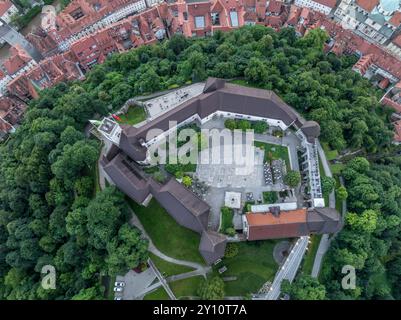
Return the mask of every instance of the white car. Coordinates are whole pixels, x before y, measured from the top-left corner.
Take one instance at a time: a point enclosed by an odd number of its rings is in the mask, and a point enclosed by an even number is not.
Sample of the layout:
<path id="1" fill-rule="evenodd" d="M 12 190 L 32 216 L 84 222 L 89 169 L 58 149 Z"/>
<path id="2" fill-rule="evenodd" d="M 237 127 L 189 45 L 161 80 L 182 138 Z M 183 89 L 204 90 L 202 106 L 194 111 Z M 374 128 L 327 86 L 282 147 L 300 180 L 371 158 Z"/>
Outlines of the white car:
<path id="1" fill-rule="evenodd" d="M 118 296 L 117 296 L 113 299 L 116 300 L 123 300 L 122 297 Z"/>
<path id="2" fill-rule="evenodd" d="M 116 281 L 115 283 L 115 287 L 124 287 L 125 286 L 125 282 L 120 281 Z"/>
<path id="3" fill-rule="evenodd" d="M 115 287 L 114 290 L 116 292 L 122 292 L 123 291 L 123 287 Z"/>

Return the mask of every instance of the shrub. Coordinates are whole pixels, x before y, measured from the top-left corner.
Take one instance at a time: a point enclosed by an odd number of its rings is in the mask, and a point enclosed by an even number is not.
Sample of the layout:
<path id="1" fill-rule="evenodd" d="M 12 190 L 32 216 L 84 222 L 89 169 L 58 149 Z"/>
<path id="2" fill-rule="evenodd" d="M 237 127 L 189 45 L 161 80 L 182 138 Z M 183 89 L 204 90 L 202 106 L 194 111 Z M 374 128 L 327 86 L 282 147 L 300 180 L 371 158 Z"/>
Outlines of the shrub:
<path id="1" fill-rule="evenodd" d="M 230 227 L 226 229 L 225 232 L 226 234 L 230 236 L 234 236 L 236 233 L 234 228 Z"/>
<path id="2" fill-rule="evenodd" d="M 254 129 L 255 133 L 260 134 L 265 133 L 269 126 L 265 121 L 257 121 L 253 123 L 252 128 Z"/>
<path id="3" fill-rule="evenodd" d="M 235 243 L 228 243 L 226 247 L 224 257 L 227 258 L 231 258 L 236 257 L 239 251 L 238 245 Z"/>
<path id="4" fill-rule="evenodd" d="M 184 176 L 182 179 L 182 183 L 187 187 L 190 187 L 192 184 L 192 178 L 188 176 Z"/>
<path id="5" fill-rule="evenodd" d="M 224 124 L 226 129 L 232 130 L 236 129 L 237 124 L 236 123 L 234 119 L 227 119 Z"/>

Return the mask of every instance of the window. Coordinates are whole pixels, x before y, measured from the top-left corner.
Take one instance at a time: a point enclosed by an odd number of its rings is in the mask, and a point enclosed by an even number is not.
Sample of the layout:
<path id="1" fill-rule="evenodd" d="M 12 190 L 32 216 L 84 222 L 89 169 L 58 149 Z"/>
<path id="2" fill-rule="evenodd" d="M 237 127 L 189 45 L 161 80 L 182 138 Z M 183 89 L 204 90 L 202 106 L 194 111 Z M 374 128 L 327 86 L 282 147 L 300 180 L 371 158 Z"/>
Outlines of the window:
<path id="1" fill-rule="evenodd" d="M 188 13 L 187 12 L 183 12 L 183 16 L 185 21 L 189 20 L 188 19 Z"/>
<path id="2" fill-rule="evenodd" d="M 195 27 L 198 28 L 204 28 L 205 26 L 205 20 L 204 16 L 196 16 L 195 19 Z"/>
<path id="3" fill-rule="evenodd" d="M 211 13 L 212 23 L 214 25 L 220 25 L 220 22 L 219 13 L 215 13 L 213 12 Z"/>
<path id="4" fill-rule="evenodd" d="M 238 15 L 236 11 L 230 11 L 230 15 L 231 23 L 232 27 L 238 27 L 239 23 L 238 22 Z"/>

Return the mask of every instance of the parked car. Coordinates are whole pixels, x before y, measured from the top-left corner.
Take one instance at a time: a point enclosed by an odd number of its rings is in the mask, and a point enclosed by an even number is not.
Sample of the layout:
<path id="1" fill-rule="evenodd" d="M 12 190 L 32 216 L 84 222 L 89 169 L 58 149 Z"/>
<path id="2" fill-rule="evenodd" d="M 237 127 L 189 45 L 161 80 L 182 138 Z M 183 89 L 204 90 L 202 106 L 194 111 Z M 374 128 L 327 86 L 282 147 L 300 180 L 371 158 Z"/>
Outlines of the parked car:
<path id="1" fill-rule="evenodd" d="M 125 282 L 121 281 L 116 281 L 115 283 L 115 287 L 124 287 L 125 286 Z"/>
<path id="2" fill-rule="evenodd" d="M 123 300 L 121 296 L 117 296 L 113 299 L 116 300 Z"/>
<path id="3" fill-rule="evenodd" d="M 115 287 L 114 290 L 116 292 L 122 292 L 123 291 L 123 287 Z"/>

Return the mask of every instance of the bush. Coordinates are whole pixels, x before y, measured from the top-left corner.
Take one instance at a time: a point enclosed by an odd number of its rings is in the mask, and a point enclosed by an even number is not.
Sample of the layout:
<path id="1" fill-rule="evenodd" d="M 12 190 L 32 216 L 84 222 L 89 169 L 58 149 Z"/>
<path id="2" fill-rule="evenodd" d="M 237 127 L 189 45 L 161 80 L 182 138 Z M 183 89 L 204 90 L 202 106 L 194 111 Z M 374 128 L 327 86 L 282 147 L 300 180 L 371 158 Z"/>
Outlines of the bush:
<path id="1" fill-rule="evenodd" d="M 182 179 L 182 183 L 187 187 L 190 187 L 192 184 L 192 178 L 188 176 L 184 176 Z"/>
<path id="2" fill-rule="evenodd" d="M 260 134 L 265 133 L 269 126 L 265 121 L 257 121 L 252 124 L 252 128 L 254 129 L 255 133 Z"/>
<path id="3" fill-rule="evenodd" d="M 238 245 L 235 243 L 228 243 L 226 247 L 224 257 L 227 258 L 231 258 L 236 257 L 239 251 Z"/>
<path id="4" fill-rule="evenodd" d="M 202 300 L 219 300 L 223 299 L 225 295 L 224 286 L 224 282 L 220 277 L 216 276 L 217 277 L 214 277 L 210 280 L 206 280 L 201 283 L 198 289 L 198 294 Z"/>
<path id="5" fill-rule="evenodd" d="M 228 227 L 225 231 L 226 234 L 230 236 L 234 236 L 236 233 L 234 228 L 230 227 L 229 229 Z"/>
<path id="6" fill-rule="evenodd" d="M 242 130 L 243 131 L 247 131 L 245 130 L 251 129 L 251 123 L 247 120 L 246 120 L 242 119 L 244 120 L 239 120 L 237 124 L 237 128 Z"/>
<path id="7" fill-rule="evenodd" d="M 237 125 L 235 120 L 233 119 L 228 119 L 224 121 L 225 128 L 226 128 L 230 130 L 232 130 L 236 129 L 236 127 Z"/>
<path id="8" fill-rule="evenodd" d="M 280 130 L 277 129 L 273 131 L 273 136 L 278 137 L 283 137 L 283 132 L 284 131 Z"/>
<path id="9" fill-rule="evenodd" d="M 278 192 L 272 191 L 265 191 L 267 192 L 263 192 L 263 199 L 264 203 L 266 203 L 270 204 L 274 203 L 278 200 L 277 193 Z"/>
<path id="10" fill-rule="evenodd" d="M 284 178 L 284 183 L 288 186 L 292 188 L 294 188 L 299 185 L 299 184 L 301 180 L 300 172 L 291 170 L 287 174 Z"/>
<path id="11" fill-rule="evenodd" d="M 184 174 L 183 173 L 182 171 L 176 171 L 175 173 L 175 177 L 178 179 L 182 179 Z"/>

